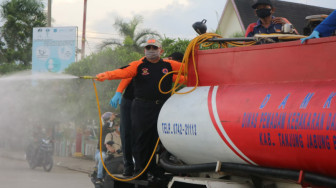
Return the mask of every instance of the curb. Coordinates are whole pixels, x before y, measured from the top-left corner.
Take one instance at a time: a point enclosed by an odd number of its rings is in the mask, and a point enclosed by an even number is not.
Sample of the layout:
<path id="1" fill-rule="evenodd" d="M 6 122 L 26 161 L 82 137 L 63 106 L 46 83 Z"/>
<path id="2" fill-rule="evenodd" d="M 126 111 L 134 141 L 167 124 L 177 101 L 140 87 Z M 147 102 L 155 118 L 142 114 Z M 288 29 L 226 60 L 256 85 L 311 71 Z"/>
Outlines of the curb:
<path id="1" fill-rule="evenodd" d="M 57 166 L 70 170 L 79 172 L 83 173 L 88 174 L 88 175 L 92 173 L 92 171 L 87 169 L 75 168 L 64 165 L 60 162 L 57 162 L 56 165 Z"/>

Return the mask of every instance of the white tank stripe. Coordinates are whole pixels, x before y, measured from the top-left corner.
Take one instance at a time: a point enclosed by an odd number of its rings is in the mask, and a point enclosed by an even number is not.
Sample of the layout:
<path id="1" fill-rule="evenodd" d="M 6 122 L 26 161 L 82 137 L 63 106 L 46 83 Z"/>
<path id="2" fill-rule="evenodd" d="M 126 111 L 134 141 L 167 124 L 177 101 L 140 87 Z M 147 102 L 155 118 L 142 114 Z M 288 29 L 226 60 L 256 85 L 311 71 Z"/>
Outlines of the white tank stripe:
<path id="1" fill-rule="evenodd" d="M 245 160 L 250 162 L 251 164 L 256 165 L 258 165 L 255 163 L 246 156 L 237 148 L 229 137 L 224 129 L 224 128 L 221 123 L 220 119 L 218 115 L 216 101 L 216 97 L 218 89 L 218 86 L 214 86 L 214 88 L 212 92 L 212 99 L 211 97 L 212 108 L 215 120 L 219 128 L 223 134 L 225 138 L 234 150 L 242 156 Z"/>

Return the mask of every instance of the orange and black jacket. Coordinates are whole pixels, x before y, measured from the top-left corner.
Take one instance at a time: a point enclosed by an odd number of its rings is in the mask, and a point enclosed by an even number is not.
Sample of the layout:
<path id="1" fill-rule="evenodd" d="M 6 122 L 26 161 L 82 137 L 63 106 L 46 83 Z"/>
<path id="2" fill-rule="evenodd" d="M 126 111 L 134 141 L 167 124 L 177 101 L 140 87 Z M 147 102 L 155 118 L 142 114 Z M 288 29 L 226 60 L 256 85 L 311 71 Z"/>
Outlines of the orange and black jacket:
<path id="1" fill-rule="evenodd" d="M 109 71 L 104 73 L 108 80 L 117 79 L 124 79 L 124 80 L 120 83 L 124 86 L 118 87 L 117 92 L 122 92 L 124 88 L 128 85 L 133 77 L 134 97 L 149 100 L 166 100 L 169 96 L 169 94 L 162 94 L 159 90 L 158 86 L 160 81 L 163 76 L 169 72 L 174 71 L 178 71 L 182 65 L 182 64 L 176 61 L 170 60 L 164 60 L 160 59 L 160 61 L 156 63 L 151 63 L 145 58 L 135 61 L 124 67 L 117 69 L 113 71 Z M 166 91 L 170 90 L 172 85 L 173 79 L 173 75 L 171 74 L 166 76 L 161 83 L 161 90 Z M 129 79 L 125 79 L 126 78 L 131 78 Z"/>

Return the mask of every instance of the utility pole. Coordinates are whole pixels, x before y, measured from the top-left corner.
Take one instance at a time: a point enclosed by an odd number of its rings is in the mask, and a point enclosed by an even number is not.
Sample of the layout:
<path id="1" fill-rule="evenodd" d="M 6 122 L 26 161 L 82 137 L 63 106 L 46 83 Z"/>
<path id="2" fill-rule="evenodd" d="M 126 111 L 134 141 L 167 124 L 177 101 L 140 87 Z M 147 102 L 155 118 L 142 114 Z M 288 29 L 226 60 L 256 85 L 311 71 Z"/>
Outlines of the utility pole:
<path id="1" fill-rule="evenodd" d="M 81 58 L 82 60 L 85 56 L 85 46 L 86 36 L 85 38 L 86 30 L 86 14 L 87 4 L 87 0 L 84 0 L 84 8 L 83 23 L 82 38 L 82 45 L 81 54 Z"/>
<path id="2" fill-rule="evenodd" d="M 51 27 L 51 9 L 52 5 L 51 7 L 52 1 L 53 0 L 48 0 L 48 18 L 47 27 Z"/>

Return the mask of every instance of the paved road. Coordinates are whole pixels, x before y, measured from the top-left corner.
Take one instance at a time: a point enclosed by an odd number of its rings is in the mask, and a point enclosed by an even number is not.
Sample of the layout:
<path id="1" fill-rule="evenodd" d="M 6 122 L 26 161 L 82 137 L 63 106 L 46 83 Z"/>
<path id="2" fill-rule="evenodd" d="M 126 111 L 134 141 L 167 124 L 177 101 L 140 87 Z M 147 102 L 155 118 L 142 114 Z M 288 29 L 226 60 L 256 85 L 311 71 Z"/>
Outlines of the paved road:
<path id="1" fill-rule="evenodd" d="M 28 167 L 28 163 L 25 161 L 6 158 L 0 158 L 0 187 L 3 188 L 58 188 L 62 187 L 67 188 L 89 188 L 93 186 L 87 174 L 76 171 L 72 171 L 58 166 L 54 166 L 51 172 L 45 172 L 42 167 L 39 167 L 34 170 L 32 170 Z"/>

